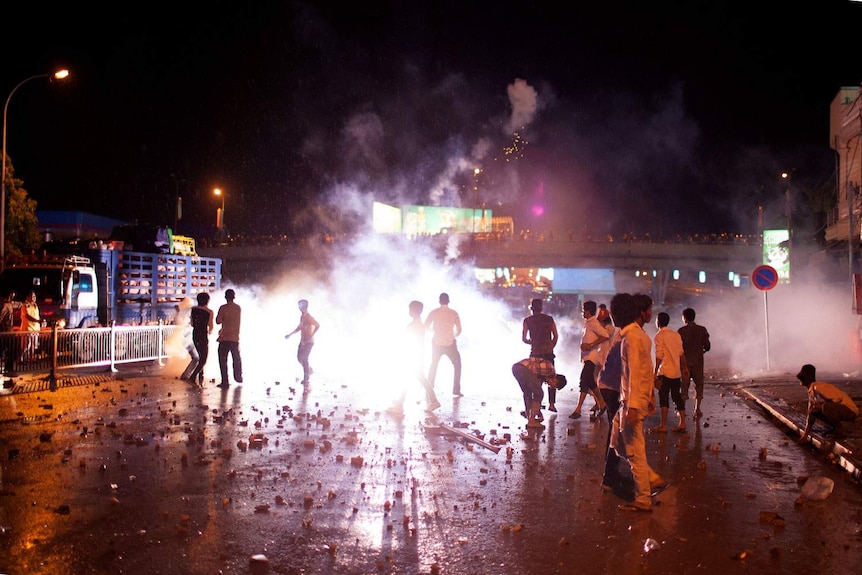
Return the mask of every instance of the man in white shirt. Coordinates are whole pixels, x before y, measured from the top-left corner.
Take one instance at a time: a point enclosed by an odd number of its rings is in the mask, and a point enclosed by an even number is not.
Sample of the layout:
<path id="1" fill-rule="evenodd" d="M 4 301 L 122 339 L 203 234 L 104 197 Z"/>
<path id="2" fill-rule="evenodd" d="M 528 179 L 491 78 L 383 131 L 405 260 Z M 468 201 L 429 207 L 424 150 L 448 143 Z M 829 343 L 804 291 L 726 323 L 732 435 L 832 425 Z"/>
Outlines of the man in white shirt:
<path id="1" fill-rule="evenodd" d="M 666 432 L 669 406 L 669 396 L 673 399 L 679 418 L 679 423 L 672 431 L 683 434 L 686 430 L 685 411 L 685 399 L 680 392 L 683 379 L 689 377 L 683 347 L 682 339 L 679 333 L 668 328 L 670 317 L 667 313 L 662 312 L 657 315 L 656 325 L 659 330 L 654 339 L 655 344 L 656 372 L 656 386 L 659 391 L 659 403 L 661 418 L 660 425 L 651 431 L 658 432 Z"/>
<path id="2" fill-rule="evenodd" d="M 216 316 L 215 323 L 221 325 L 217 341 L 219 342 L 218 354 L 221 376 L 219 387 L 225 388 L 229 387 L 228 369 L 227 365 L 228 355 L 232 355 L 232 363 L 234 380 L 238 383 L 243 383 L 242 361 L 240 353 L 239 342 L 241 319 L 241 307 L 234 302 L 236 292 L 232 289 L 226 289 L 225 294 L 226 303 L 219 308 Z"/>
<path id="3" fill-rule="evenodd" d="M 428 376 L 428 384 L 433 391 L 439 361 L 444 354 L 452 361 L 454 371 L 453 382 L 453 395 L 457 397 L 462 396 L 460 384 L 462 366 L 460 353 L 457 348 L 456 338 L 460 335 L 462 330 L 460 318 L 457 312 L 449 307 L 450 298 L 446 292 L 439 294 L 439 307 L 433 310 L 428 314 L 425 324 L 427 330 L 433 330 L 431 363 Z"/>
<path id="4" fill-rule="evenodd" d="M 611 302 L 611 315 L 624 326 L 621 330 L 622 342 L 621 352 L 622 366 L 622 375 L 620 399 L 621 407 L 615 418 L 612 433 L 612 445 L 630 465 L 635 485 L 635 499 L 631 503 L 620 505 L 619 509 L 626 511 L 652 512 L 652 498 L 670 485 L 649 466 L 647 459 L 643 426 L 645 418 L 655 412 L 654 393 L 654 370 L 652 360 L 652 343 L 642 326 L 651 319 L 652 300 L 646 294 L 616 294 Z"/>
<path id="5" fill-rule="evenodd" d="M 582 313 L 585 320 L 580 345 L 583 366 L 580 378 L 580 393 L 578 402 L 573 412 L 568 417 L 572 419 L 577 419 L 581 417 L 581 409 L 587 394 L 592 395 L 595 401 L 594 412 L 600 417 L 606 408 L 603 400 L 597 389 L 596 368 L 601 362 L 600 346 L 610 338 L 607 331 L 596 316 L 597 306 L 596 301 L 585 301 L 582 306 Z"/>

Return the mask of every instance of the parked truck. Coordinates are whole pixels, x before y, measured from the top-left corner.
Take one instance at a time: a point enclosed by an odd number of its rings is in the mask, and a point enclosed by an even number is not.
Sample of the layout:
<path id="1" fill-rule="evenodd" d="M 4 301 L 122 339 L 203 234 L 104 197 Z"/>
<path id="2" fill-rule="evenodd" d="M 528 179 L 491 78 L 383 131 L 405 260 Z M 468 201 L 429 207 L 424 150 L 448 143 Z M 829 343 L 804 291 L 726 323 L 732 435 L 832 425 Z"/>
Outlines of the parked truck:
<path id="1" fill-rule="evenodd" d="M 85 327 L 116 325 L 144 325 L 173 322 L 178 304 L 185 298 L 195 299 L 198 293 L 219 291 L 221 286 L 221 260 L 189 253 L 188 242 L 183 242 L 181 253 L 174 253 L 169 240 L 167 246 L 144 241 L 138 244 L 143 251 L 136 251 L 135 246 L 123 240 L 109 239 L 59 243 L 45 246 L 40 253 L 8 267 L 0 275 L 0 288 L 15 290 L 18 299 L 23 299 L 31 291 L 35 291 L 42 318 L 50 325 Z"/>

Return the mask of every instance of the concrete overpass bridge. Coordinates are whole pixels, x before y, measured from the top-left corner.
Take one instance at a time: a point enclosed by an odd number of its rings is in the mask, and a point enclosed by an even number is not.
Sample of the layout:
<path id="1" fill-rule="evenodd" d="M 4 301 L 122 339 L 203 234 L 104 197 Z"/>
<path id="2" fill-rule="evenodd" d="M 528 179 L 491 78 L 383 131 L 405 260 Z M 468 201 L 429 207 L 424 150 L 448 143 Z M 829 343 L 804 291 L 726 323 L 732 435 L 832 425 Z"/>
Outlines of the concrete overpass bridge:
<path id="1" fill-rule="evenodd" d="M 547 241 L 521 240 L 491 240 L 487 241 L 472 241 L 461 246 L 461 257 L 473 259 L 478 267 L 502 267 L 609 268 L 631 270 L 678 270 L 682 273 L 693 273 L 706 272 L 707 276 L 716 275 L 727 277 L 728 272 L 747 274 L 762 261 L 760 244 L 747 242 L 729 243 L 690 243 L 581 241 L 551 240 Z"/>
<path id="2" fill-rule="evenodd" d="M 613 270 L 615 291 L 649 291 L 656 301 L 664 301 L 668 289 L 676 285 L 700 289 L 732 287 L 729 274 L 736 274 L 745 279 L 762 260 L 759 241 L 693 242 L 597 241 L 509 239 L 505 240 L 480 240 L 470 236 L 458 238 L 457 251 L 459 261 L 471 262 L 478 268 L 564 268 Z M 340 245 L 336 242 L 313 247 L 300 243 L 290 243 L 279 245 L 237 245 L 200 248 L 200 254 L 223 259 L 225 277 L 236 283 L 265 281 L 269 277 L 297 267 L 326 268 L 330 251 Z M 430 243 L 442 259 L 452 239 L 440 235 L 416 240 Z M 585 288 L 584 293 L 607 293 L 614 290 Z"/>

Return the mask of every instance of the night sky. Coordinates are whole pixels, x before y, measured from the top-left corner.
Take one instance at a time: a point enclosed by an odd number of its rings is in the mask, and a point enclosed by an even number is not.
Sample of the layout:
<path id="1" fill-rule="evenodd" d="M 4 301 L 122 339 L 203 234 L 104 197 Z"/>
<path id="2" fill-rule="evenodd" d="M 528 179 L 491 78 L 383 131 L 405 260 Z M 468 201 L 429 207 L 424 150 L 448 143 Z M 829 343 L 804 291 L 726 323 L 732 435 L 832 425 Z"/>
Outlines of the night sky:
<path id="1" fill-rule="evenodd" d="M 215 186 L 226 190 L 227 225 L 232 233 L 304 233 L 342 230 L 348 222 L 365 222 L 372 198 L 392 204 L 482 205 L 515 219 L 516 228 L 601 235 L 757 232 L 757 206 L 763 206 L 766 226 L 783 222 L 785 184 L 778 175 L 791 169 L 794 220 L 815 232 L 819 207 L 807 201 L 807 191 L 832 186 L 836 160 L 829 146 L 829 105 L 841 87 L 860 85 L 859 36 L 862 25 L 862 4 L 846 1 L 758 2 L 756 10 L 738 2 L 635 2 L 573 3 L 563 7 L 523 2 L 231 2 L 153 2 L 98 9 L 80 4 L 48 9 L 38 3 L 4 9 L 0 90 L 5 98 L 20 80 L 68 66 L 73 78 L 61 84 L 39 79 L 25 83 L 12 97 L 8 112 L 7 150 L 17 176 L 41 209 L 81 210 L 126 220 L 173 225 L 177 193 L 184 198 L 179 232 L 204 235 L 215 222 Z"/>

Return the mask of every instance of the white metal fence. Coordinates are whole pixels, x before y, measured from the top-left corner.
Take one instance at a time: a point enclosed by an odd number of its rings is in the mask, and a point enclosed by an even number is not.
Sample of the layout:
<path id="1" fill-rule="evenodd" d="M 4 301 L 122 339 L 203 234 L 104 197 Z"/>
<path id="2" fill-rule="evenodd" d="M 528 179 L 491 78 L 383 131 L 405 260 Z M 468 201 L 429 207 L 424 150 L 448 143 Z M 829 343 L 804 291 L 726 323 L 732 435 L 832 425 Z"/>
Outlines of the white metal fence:
<path id="1" fill-rule="evenodd" d="M 6 376 L 38 372 L 55 374 L 62 369 L 105 366 L 114 372 L 119 364 L 154 360 L 161 363 L 172 354 L 184 349 L 182 342 L 183 326 L 165 325 L 148 326 L 117 326 L 101 328 L 66 329 L 44 329 L 39 332 L 24 332 L 20 331 L 0 333 L 0 368 Z"/>

